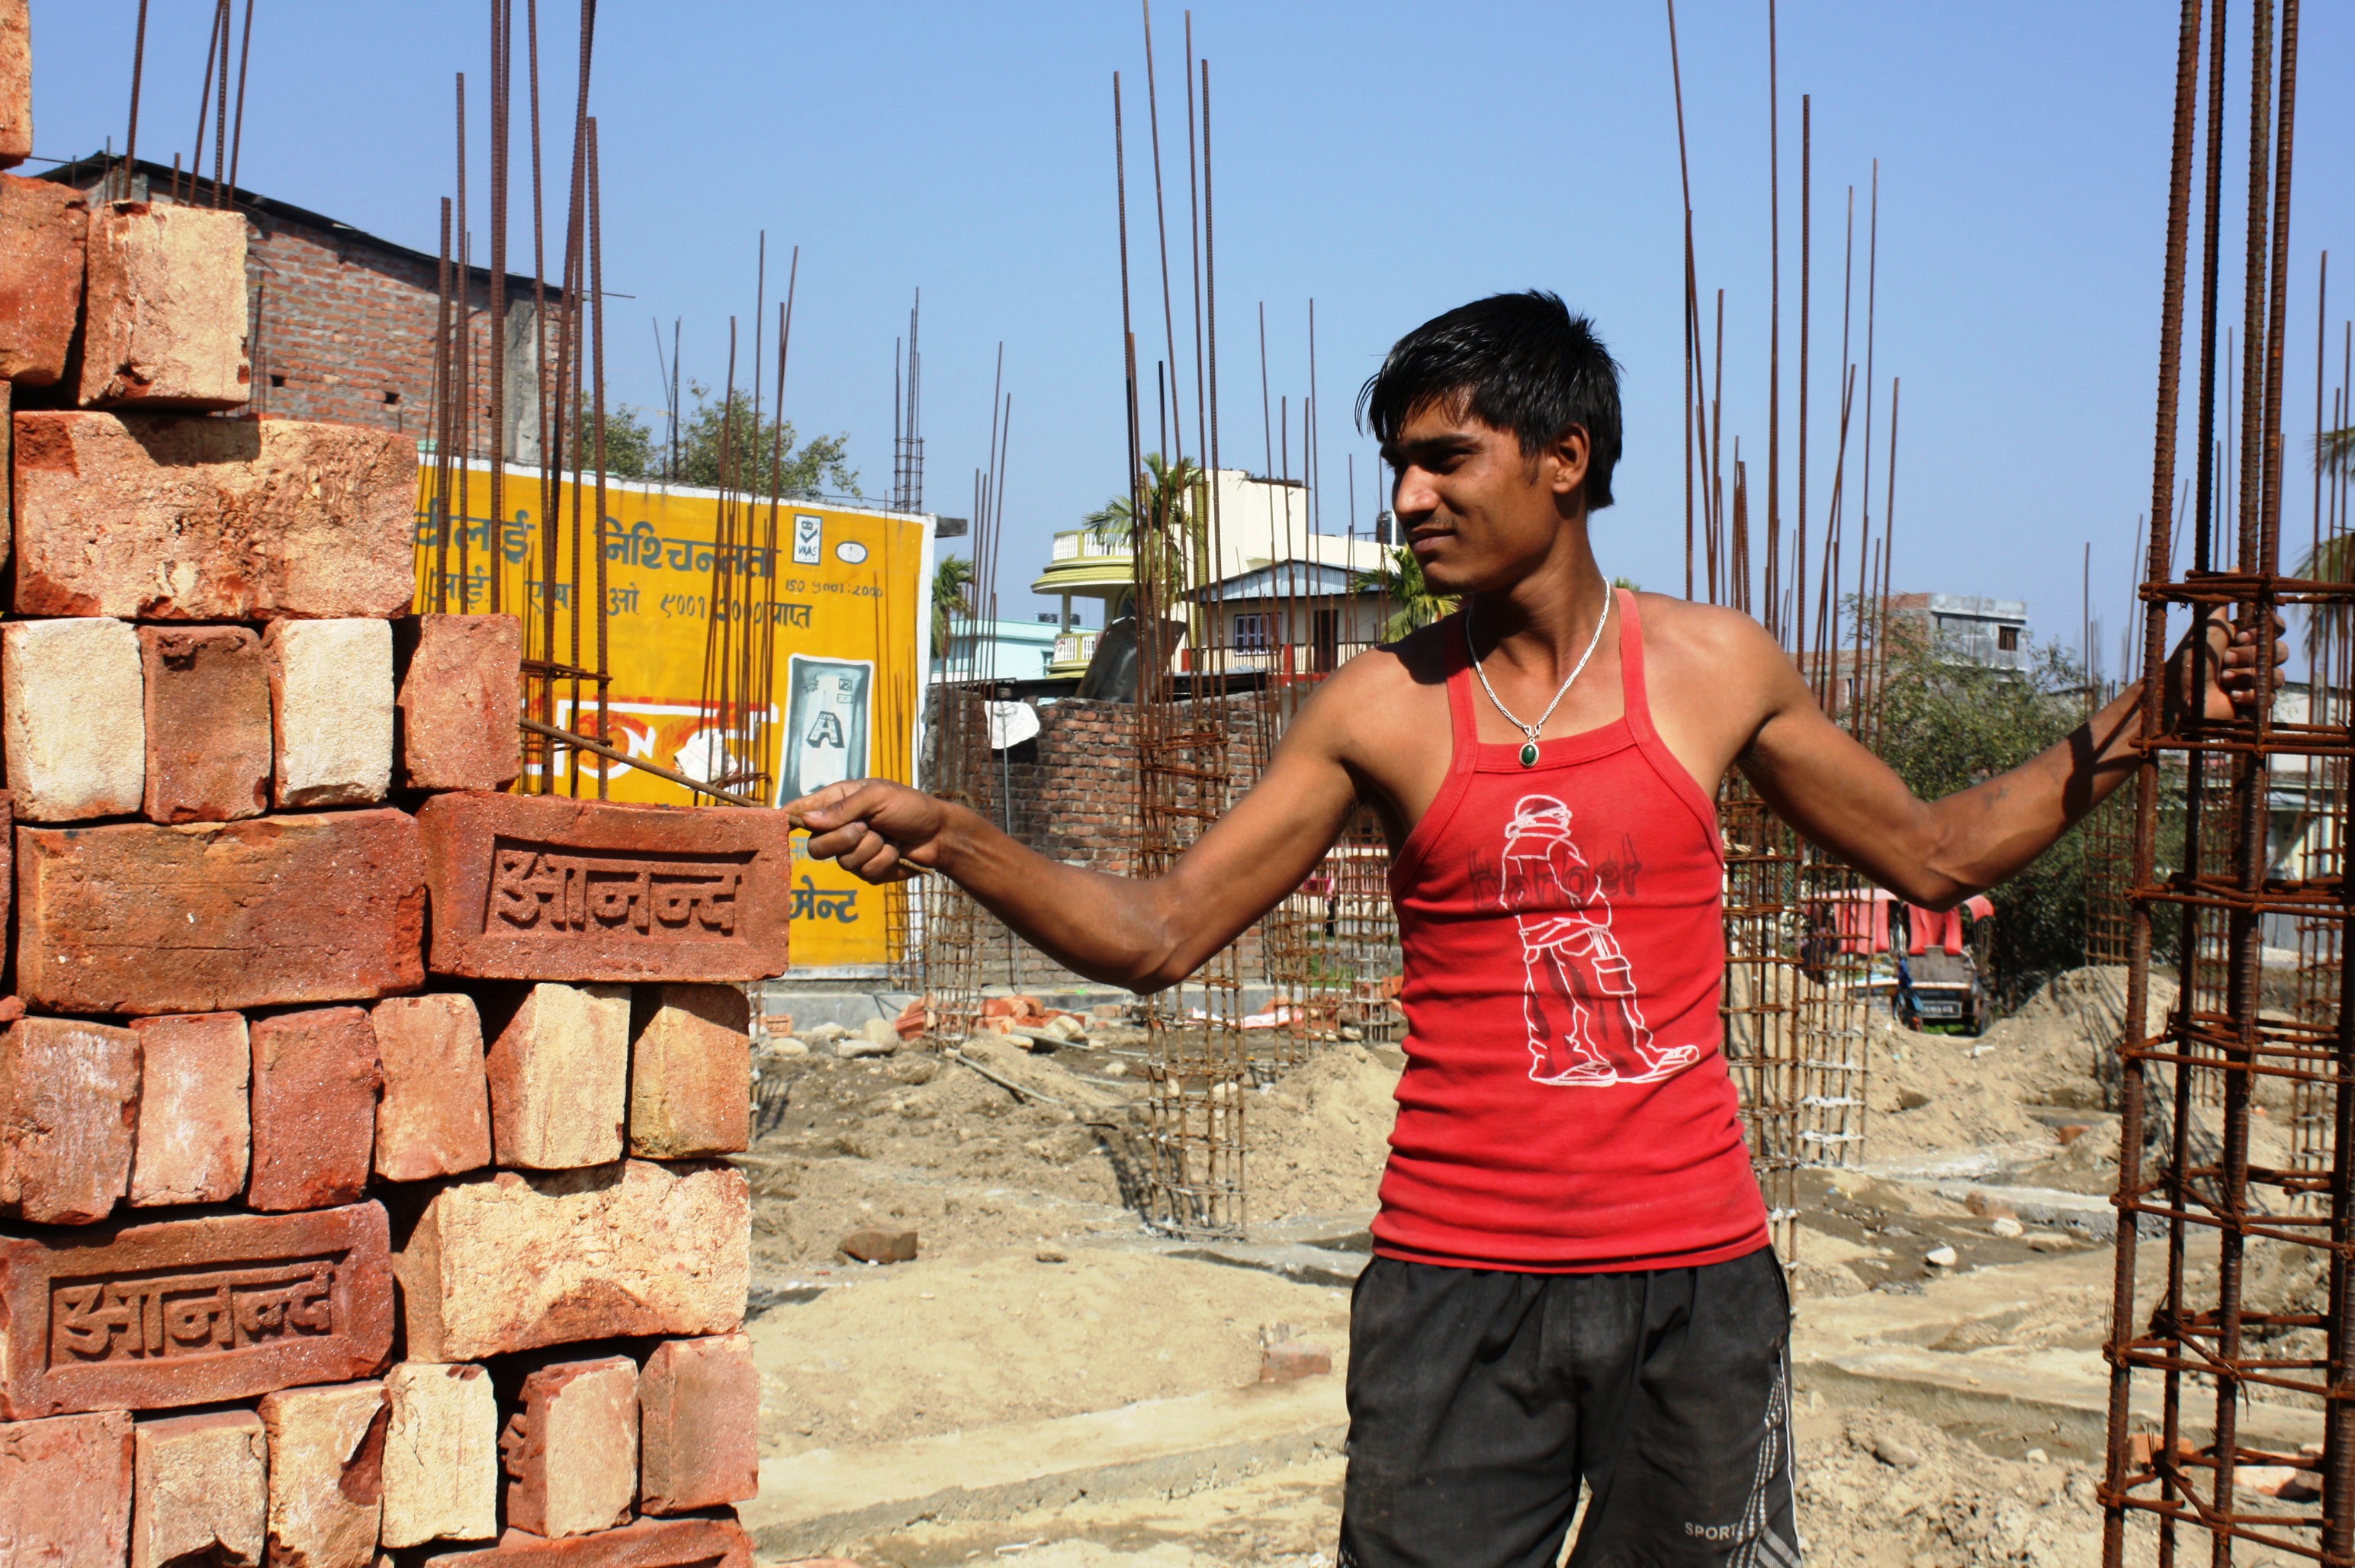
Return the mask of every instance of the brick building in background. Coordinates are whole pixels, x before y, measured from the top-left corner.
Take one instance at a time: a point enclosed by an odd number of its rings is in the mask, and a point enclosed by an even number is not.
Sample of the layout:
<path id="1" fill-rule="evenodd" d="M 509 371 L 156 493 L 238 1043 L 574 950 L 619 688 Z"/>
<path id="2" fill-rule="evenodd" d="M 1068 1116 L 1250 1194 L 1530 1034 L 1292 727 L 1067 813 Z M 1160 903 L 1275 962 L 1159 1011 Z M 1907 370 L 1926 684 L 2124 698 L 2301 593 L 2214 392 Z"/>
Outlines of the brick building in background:
<path id="1" fill-rule="evenodd" d="M 249 335 L 256 413 L 380 426 L 426 439 L 432 424 L 433 355 L 438 309 L 438 257 L 368 234 L 331 218 L 242 189 L 229 194 L 248 221 Z M 510 462 L 533 464 L 539 461 L 534 348 L 538 336 L 533 279 L 510 272 L 506 287 L 505 450 Z M 490 439 L 490 271 L 475 266 L 467 272 L 468 328 L 476 412 L 472 455 L 488 456 Z M 91 192 L 119 164 L 93 155 L 58 166 L 37 177 Z M 170 203 L 176 176 L 170 168 L 141 160 L 131 167 L 132 198 Z M 562 292 L 551 283 L 544 290 L 555 320 Z M 183 181 L 183 198 L 209 206 L 210 187 L 198 198 Z"/>

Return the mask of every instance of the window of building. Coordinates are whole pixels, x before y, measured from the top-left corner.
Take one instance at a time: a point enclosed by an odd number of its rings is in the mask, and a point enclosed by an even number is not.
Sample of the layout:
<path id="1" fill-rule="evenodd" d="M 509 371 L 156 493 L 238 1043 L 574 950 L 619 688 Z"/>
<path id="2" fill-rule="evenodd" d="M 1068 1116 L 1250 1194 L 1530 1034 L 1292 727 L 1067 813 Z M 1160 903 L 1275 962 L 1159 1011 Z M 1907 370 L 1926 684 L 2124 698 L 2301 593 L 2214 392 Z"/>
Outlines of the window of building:
<path id="1" fill-rule="evenodd" d="M 1240 651 L 1264 651 L 1273 645 L 1273 616 L 1265 613 L 1243 613 L 1236 614 L 1233 620 L 1234 646 Z"/>
<path id="2" fill-rule="evenodd" d="M 1997 630 L 1997 641 L 1999 651 L 2009 653 L 2019 651 L 2020 629 L 2014 626 L 1999 626 Z"/>

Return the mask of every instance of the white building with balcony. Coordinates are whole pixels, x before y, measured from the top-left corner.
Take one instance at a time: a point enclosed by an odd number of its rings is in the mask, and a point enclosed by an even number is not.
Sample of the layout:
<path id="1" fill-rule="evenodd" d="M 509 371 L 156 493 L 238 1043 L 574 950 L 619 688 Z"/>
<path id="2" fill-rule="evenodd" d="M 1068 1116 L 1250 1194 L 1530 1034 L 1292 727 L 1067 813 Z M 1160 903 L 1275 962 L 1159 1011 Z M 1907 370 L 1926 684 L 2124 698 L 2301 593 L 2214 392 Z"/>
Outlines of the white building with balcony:
<path id="1" fill-rule="evenodd" d="M 1303 582 L 1374 574 L 1380 571 L 1384 549 L 1370 538 L 1315 532 L 1314 500 L 1305 485 L 1224 469 L 1214 471 L 1209 527 L 1218 549 L 1213 584 L 1243 584 L 1252 574 L 1282 565 L 1300 569 Z M 1134 559 L 1124 536 L 1110 528 L 1091 527 L 1060 531 L 1053 536 L 1049 564 L 1031 586 L 1034 592 L 1061 599 L 1060 631 L 1050 672 L 1057 676 L 1078 676 L 1092 656 L 1096 632 L 1075 625 L 1071 603 L 1080 597 L 1104 601 L 1099 626 L 1120 613 L 1135 585 Z M 1271 645 L 1314 645 L 1314 622 L 1294 627 L 1288 621 L 1281 627 L 1266 623 Z M 1273 579 L 1245 590 L 1296 603 L 1300 583 L 1285 581 L 1279 596 Z M 1221 619 L 1215 638 L 1261 635 L 1246 621 L 1241 632 L 1231 619 Z M 1334 623 L 1334 647 L 1355 641 L 1356 624 Z M 1274 615 L 1273 605 L 1237 611 L 1241 614 Z"/>

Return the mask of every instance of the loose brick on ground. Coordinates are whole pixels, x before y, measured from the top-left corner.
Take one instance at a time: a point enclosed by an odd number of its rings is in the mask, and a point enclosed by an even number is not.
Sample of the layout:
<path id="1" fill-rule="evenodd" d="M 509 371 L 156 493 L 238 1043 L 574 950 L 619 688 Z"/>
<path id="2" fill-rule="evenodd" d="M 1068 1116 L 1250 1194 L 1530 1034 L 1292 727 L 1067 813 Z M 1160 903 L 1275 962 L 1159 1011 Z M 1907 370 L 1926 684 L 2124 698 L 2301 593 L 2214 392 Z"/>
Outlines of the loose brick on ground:
<path id="1" fill-rule="evenodd" d="M 120 1221 L 78 1233 L 69 1249 L 35 1237 L 0 1235 L 0 1421 L 103 1409 L 158 1409 L 247 1399 L 289 1386 L 352 1381 L 378 1373 L 391 1345 L 393 1295 L 386 1212 L 373 1202 L 290 1215 L 224 1213 L 174 1220 Z"/>
<path id="2" fill-rule="evenodd" d="M 250 1073 L 250 1043 L 245 1019 L 235 1011 L 134 1019 L 128 1026 L 140 1041 L 142 1062 L 136 1138 L 130 1178 L 129 1202 L 134 1207 L 225 1202 L 237 1199 L 246 1188 L 251 1146 L 249 1093 Z"/>
<path id="3" fill-rule="evenodd" d="M 705 1157 L 742 1151 L 749 1147 L 751 1084 L 749 1003 L 741 988 L 728 986 L 672 984 L 637 987 L 634 1001 L 630 1065 L 629 1152 L 643 1157 L 666 1159 Z"/>
<path id="4" fill-rule="evenodd" d="M 640 1520 L 619 1529 L 592 1535 L 552 1540 L 517 1530 L 507 1531 L 494 1548 L 440 1554 L 425 1559 L 424 1568 L 752 1568 L 752 1542 L 733 1519 Z"/>
<path id="5" fill-rule="evenodd" d="M 622 1157 L 628 1092 L 631 995 L 624 986 L 570 986 L 545 981 L 498 999 L 513 1011 L 493 1019 L 496 1035 L 486 1056 L 496 1160 L 501 1167 L 537 1169 L 568 1168 L 609 1164 Z"/>
<path id="6" fill-rule="evenodd" d="M 427 1202 L 398 1261 L 409 1355 L 424 1359 L 454 1360 L 592 1339 L 640 1335 L 690 1336 L 731 1332 L 741 1325 L 749 1284 L 750 1192 L 742 1173 L 719 1165 L 663 1166 L 634 1159 L 615 1166 L 541 1174 L 504 1171 L 445 1186 Z"/>
<path id="7" fill-rule="evenodd" d="M 30 1005 L 63 1013 L 150 1015 L 367 999 L 422 987 L 422 857 L 414 818 L 396 810 L 381 809 L 263 817 L 220 825 L 163 826 L 137 823 L 71 830 L 20 827 L 16 833 L 17 989 Z"/>
<path id="8" fill-rule="evenodd" d="M 16 414 L 16 610 L 23 614 L 201 620 L 390 616 L 407 613 L 413 592 L 411 525 L 418 464 L 414 441 L 393 431 L 280 419 L 250 421 L 63 411 Z"/>
<path id="9" fill-rule="evenodd" d="M 787 964 L 791 829 L 781 811 L 740 808 L 686 809 L 475 792 L 433 795 L 419 810 L 433 899 L 430 963 L 435 972 L 479 978 L 738 982 L 782 975 Z"/>
<path id="10" fill-rule="evenodd" d="M 247 1200 L 255 1210 L 276 1211 L 325 1208 L 356 1201 L 365 1189 L 371 1164 L 378 1075 L 376 1038 L 367 1011 L 357 1007 L 335 1007 L 277 1015 L 256 1020 L 251 1029 L 253 1147 Z"/>
<path id="11" fill-rule="evenodd" d="M 749 1339 L 741 1333 L 703 1339 L 666 1340 L 653 1349 L 639 1377 L 640 1428 L 640 1508 L 645 1513 L 661 1515 L 714 1507 L 750 1499 L 759 1492 L 759 1376 Z"/>
<path id="12" fill-rule="evenodd" d="M 389 1413 L 382 1472 L 381 1545 L 390 1548 L 412 1547 L 435 1541 L 480 1541 L 496 1537 L 499 1480 L 497 1406 L 491 1378 L 481 1365 L 411 1361 L 397 1364 L 383 1379 Z"/>
<path id="13" fill-rule="evenodd" d="M 31 155 L 33 137 L 29 0 L 0 0 L 0 167 L 14 167 Z"/>
<path id="14" fill-rule="evenodd" d="M 128 200 L 99 206 L 91 212 L 86 269 L 82 351 L 77 398 L 80 404 L 200 410 L 230 409 L 244 406 L 250 393 L 246 271 L 247 221 L 241 211 Z"/>
<path id="15" fill-rule="evenodd" d="M 0 174 L 0 379 L 31 388 L 55 385 L 65 373 L 80 317 L 89 215 L 80 192 L 64 185 Z M 24 0 L 9 0 L 20 9 Z"/>
<path id="16" fill-rule="evenodd" d="M 521 732 L 515 720 L 521 710 L 522 622 L 513 615 L 426 613 L 397 623 L 400 779 L 405 787 L 421 790 L 503 789 L 521 774 Z"/>
<path id="17" fill-rule="evenodd" d="M 143 803 L 145 752 L 143 681 L 138 637 L 129 623 L 103 617 L 11 622 L 0 626 L 0 730 L 4 730 L 7 779 L 20 820 L 60 822 L 136 813 Z"/>
<path id="18" fill-rule="evenodd" d="M 53 1568 L 116 1568 L 127 1560 L 133 1488 L 132 1422 L 126 1412 L 111 1412 L 0 1424 L 0 1514 L 16 1563 Z"/>
<path id="19" fill-rule="evenodd" d="M 260 815 L 268 809 L 272 764 L 272 711 L 269 676 L 260 638 L 249 627 L 148 625 L 138 628 L 144 686 L 145 770 L 144 814 L 156 823 L 226 821 Z"/>
<path id="20" fill-rule="evenodd" d="M 382 1179 L 402 1183 L 459 1174 L 487 1165 L 492 1156 L 489 1104 L 481 1026 L 474 999 L 462 993 L 439 993 L 419 997 L 392 997 L 376 1004 L 371 1012 L 384 1086 L 376 1115 L 375 1171 Z"/>
<path id="21" fill-rule="evenodd" d="M 0 1032 L 0 1212 L 33 1223 L 85 1225 L 104 1220 L 127 1190 L 140 1093 L 140 1042 L 132 1031 L 76 1019 L 22 1018 Z"/>
<path id="22" fill-rule="evenodd" d="M 268 1561 L 306 1568 L 372 1568 L 381 1520 L 381 1469 L 389 1414 L 382 1382 L 371 1381 L 281 1392 L 265 1396 L 257 1406 L 268 1436 Z"/>
<path id="23" fill-rule="evenodd" d="M 266 1541 L 268 1445 L 262 1420 L 251 1411 L 237 1410 L 139 1421 L 134 1427 L 133 1511 L 131 1568 L 167 1568 L 194 1560 L 216 1568 L 259 1568 Z"/>
<path id="24" fill-rule="evenodd" d="M 383 800 L 390 785 L 393 739 L 392 638 L 389 624 L 378 618 L 322 619 L 272 622 L 264 635 L 275 752 L 272 796 L 280 808 L 363 805 Z"/>
<path id="25" fill-rule="evenodd" d="M 554 1363 L 527 1374 L 499 1445 L 506 1477 L 505 1520 L 509 1527 L 550 1538 L 588 1534 L 627 1522 L 636 1490 L 638 1450 L 637 1370 L 630 1357 L 617 1356 L 589 1360 Z"/>

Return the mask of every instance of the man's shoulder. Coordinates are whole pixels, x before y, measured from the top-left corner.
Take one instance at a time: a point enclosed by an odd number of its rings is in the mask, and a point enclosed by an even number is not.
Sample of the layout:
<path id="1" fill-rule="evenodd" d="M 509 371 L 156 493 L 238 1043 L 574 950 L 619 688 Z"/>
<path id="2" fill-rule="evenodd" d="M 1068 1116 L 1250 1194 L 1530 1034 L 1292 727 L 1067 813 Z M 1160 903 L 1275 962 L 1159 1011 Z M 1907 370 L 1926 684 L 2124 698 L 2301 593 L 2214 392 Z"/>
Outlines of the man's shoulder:
<path id="1" fill-rule="evenodd" d="M 1724 606 L 1702 603 L 1657 593 L 1637 593 L 1647 665 L 1657 676 L 1717 678 L 1755 671 L 1762 657 L 1781 658 L 1781 650 L 1771 635 L 1749 613 Z"/>

